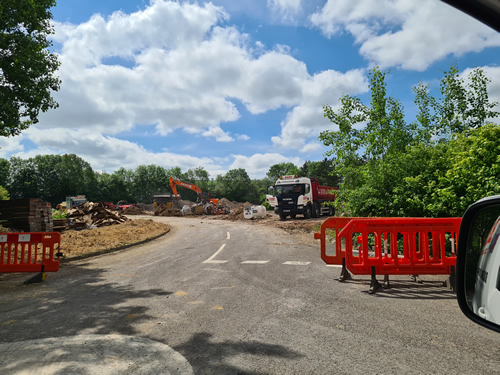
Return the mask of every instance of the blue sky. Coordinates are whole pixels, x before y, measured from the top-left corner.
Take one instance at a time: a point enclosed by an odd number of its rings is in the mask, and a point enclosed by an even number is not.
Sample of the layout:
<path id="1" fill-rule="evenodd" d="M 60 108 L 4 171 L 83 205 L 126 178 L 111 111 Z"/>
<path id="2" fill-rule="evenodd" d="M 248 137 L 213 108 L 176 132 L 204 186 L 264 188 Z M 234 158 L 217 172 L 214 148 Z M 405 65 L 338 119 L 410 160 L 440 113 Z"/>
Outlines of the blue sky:
<path id="1" fill-rule="evenodd" d="M 94 170 L 112 172 L 122 167 L 133 169 L 142 164 L 154 164 L 169 168 L 179 165 L 183 170 L 203 166 L 213 178 L 234 168 L 244 168 L 252 178 L 262 178 L 272 164 L 290 161 L 300 166 L 305 160 L 321 160 L 327 148 L 317 140 L 319 132 L 336 127 L 323 118 L 322 105 L 327 104 L 336 107 L 341 96 L 346 94 L 359 96 L 368 104 L 367 73 L 374 64 L 391 71 L 388 77 L 388 93 L 402 101 L 409 122 L 414 120 L 412 86 L 423 80 L 435 87 L 444 70 L 455 64 L 463 71 L 482 66 L 491 80 L 490 99 L 500 101 L 500 34 L 475 20 L 436 0 L 411 1 L 407 0 L 280 0 L 189 2 L 122 0 L 63 0 L 53 9 L 55 33 L 52 38 L 61 63 L 58 74 L 62 81 L 61 90 L 53 95 L 61 107 L 40 115 L 40 122 L 18 136 L 0 140 L 0 156 L 6 158 L 14 156 L 25 158 L 41 154 L 74 153 L 90 163 Z"/>

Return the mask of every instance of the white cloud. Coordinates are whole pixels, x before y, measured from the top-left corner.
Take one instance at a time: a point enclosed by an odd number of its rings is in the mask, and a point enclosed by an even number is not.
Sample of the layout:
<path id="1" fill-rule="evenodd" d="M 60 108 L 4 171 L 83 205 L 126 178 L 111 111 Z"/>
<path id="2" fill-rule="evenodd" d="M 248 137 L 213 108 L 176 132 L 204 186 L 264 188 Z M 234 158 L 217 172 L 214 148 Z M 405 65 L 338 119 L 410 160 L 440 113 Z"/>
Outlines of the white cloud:
<path id="1" fill-rule="evenodd" d="M 402 0 L 328 0 L 321 10 L 311 15 L 310 19 L 313 25 L 319 27 L 326 36 L 332 36 L 345 30 L 352 34 L 360 45 L 360 52 L 366 59 L 374 62 L 382 67 L 399 66 L 406 69 L 423 71 L 432 63 L 450 55 L 460 56 L 468 52 L 479 52 L 488 47 L 500 47 L 500 34 L 469 16 L 439 1 L 431 0 L 412 1 Z"/>
<path id="2" fill-rule="evenodd" d="M 231 155 L 234 159 L 233 163 L 230 165 L 229 169 L 233 169 L 244 168 L 251 178 L 261 178 L 266 175 L 272 165 L 284 162 L 291 162 L 300 167 L 304 162 L 298 157 L 287 157 L 277 153 L 267 153 L 265 154 L 255 154 L 249 157 L 242 155 Z"/>
<path id="3" fill-rule="evenodd" d="M 303 150 L 301 152 L 310 152 L 315 150 L 312 144 L 306 146 L 307 140 L 312 137 L 316 138 L 322 130 L 331 129 L 332 125 L 328 119 L 324 118 L 323 105 L 328 104 L 334 106 L 342 95 L 358 93 L 367 91 L 368 84 L 362 70 L 351 70 L 344 74 L 330 70 L 316 74 L 304 84 L 303 93 L 304 100 L 291 111 L 287 114 L 286 119 L 281 123 L 282 129 L 280 136 L 272 137 L 272 141 L 276 146 L 291 149 Z"/>
<path id="4" fill-rule="evenodd" d="M 284 21 L 290 21 L 294 19 L 297 14 L 302 10 L 302 0 L 267 0 L 268 7 L 273 11 L 277 13 Z"/>
<path id="5" fill-rule="evenodd" d="M 203 132 L 202 135 L 206 137 L 211 137 L 215 138 L 217 142 L 230 142 L 235 140 L 228 134 L 229 133 L 223 131 L 220 127 L 216 126 L 214 126 Z"/>
<path id="6" fill-rule="evenodd" d="M 310 79 L 306 65 L 290 56 L 285 45 L 274 51 L 265 51 L 259 43 L 248 43 L 248 36 L 231 27 L 217 26 L 229 16 L 222 9 L 209 3 L 202 5 L 155 0 L 146 9 L 130 14 L 115 12 L 108 19 L 98 15 L 79 25 L 55 23 L 55 40 L 61 44 L 60 59 L 62 64 L 58 73 L 62 80 L 61 90 L 53 95 L 61 107 L 40 115 L 39 129 L 64 128 L 88 128 L 101 133 L 115 136 L 141 125 L 154 125 L 157 134 L 164 136 L 179 128 L 191 133 L 203 131 L 209 136 L 222 123 L 237 121 L 240 115 L 233 101 L 241 101 L 253 115 L 282 107 L 292 108 L 303 101 L 303 85 Z M 230 140 L 228 135 L 219 139 Z M 259 51 L 255 56 L 255 45 Z"/>
<path id="7" fill-rule="evenodd" d="M 211 158 L 206 157 L 200 158 L 177 153 L 163 152 L 153 152 L 135 143 L 109 136 L 100 135 L 86 129 L 58 129 L 42 130 L 33 125 L 25 134 L 28 139 L 37 144 L 38 148 L 25 152 L 19 152 L 13 155 L 23 158 L 27 158 L 42 154 L 52 154 L 73 153 L 90 163 L 94 170 L 112 172 L 122 167 L 129 169 L 134 169 L 139 165 L 155 164 L 167 168 L 181 166 L 183 170 L 203 166 L 212 176 L 222 173 L 227 169 Z M 72 150 L 62 152 L 60 150 Z"/>
<path id="8" fill-rule="evenodd" d="M 300 149 L 300 152 L 304 153 L 308 153 L 317 151 L 321 149 L 322 147 L 322 145 L 320 143 L 316 142 L 311 142 L 304 145 L 305 146 Z"/>
<path id="9" fill-rule="evenodd" d="M 246 141 L 250 140 L 250 137 L 248 135 L 244 134 L 237 134 L 235 135 L 237 139 L 242 141 Z"/>
<path id="10" fill-rule="evenodd" d="M 11 154 L 15 152 L 19 152 L 24 150 L 24 145 L 23 147 L 22 142 L 25 138 L 23 134 L 13 137 L 0 137 L 0 158 L 9 158 Z"/>

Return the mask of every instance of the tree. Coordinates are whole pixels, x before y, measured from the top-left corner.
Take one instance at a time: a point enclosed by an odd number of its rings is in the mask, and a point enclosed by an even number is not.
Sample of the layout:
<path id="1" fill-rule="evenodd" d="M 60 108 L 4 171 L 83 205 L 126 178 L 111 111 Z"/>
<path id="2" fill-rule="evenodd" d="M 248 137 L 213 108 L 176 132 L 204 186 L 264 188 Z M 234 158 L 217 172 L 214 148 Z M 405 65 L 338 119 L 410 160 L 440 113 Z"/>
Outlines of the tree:
<path id="1" fill-rule="evenodd" d="M 280 163 L 272 165 L 266 175 L 272 182 L 273 183 L 282 176 L 287 175 L 295 175 L 300 173 L 299 168 L 294 164 L 290 162 L 282 162 L 284 163 Z"/>
<path id="2" fill-rule="evenodd" d="M 133 191 L 134 201 L 139 202 L 151 203 L 154 194 L 156 194 L 168 191 L 169 182 L 168 181 L 167 171 L 162 167 L 155 165 L 142 165 L 137 167 L 133 173 L 133 177 L 134 181 L 133 186 Z"/>
<path id="3" fill-rule="evenodd" d="M 317 178 L 320 184 L 323 185 L 335 187 L 338 187 L 341 182 L 341 177 L 335 170 L 335 166 L 332 161 L 326 158 L 321 161 L 306 161 L 300 169 L 299 175 L 307 177 L 313 177 Z"/>
<path id="4" fill-rule="evenodd" d="M 51 91 L 59 91 L 60 81 L 54 74 L 59 65 L 56 55 L 47 50 L 52 44 L 48 37 L 54 30 L 50 23 L 52 16 L 50 8 L 56 5 L 56 0 L 3 0 L 0 4 L 0 136 L 14 136 L 38 121 L 39 110 L 43 112 L 58 106 L 51 96 Z"/>
<path id="5" fill-rule="evenodd" d="M 457 68 L 452 67 L 441 81 L 441 97 L 432 97 L 428 85 L 419 84 L 414 89 L 417 108 L 417 120 L 409 125 L 405 122 L 402 107 L 398 101 L 386 95 L 385 74 L 375 68 L 370 75 L 370 91 L 372 100 L 368 107 L 357 98 L 349 96 L 342 97 L 340 108 L 336 111 L 330 106 L 324 106 L 325 115 L 339 128 L 321 133 L 320 138 L 324 144 L 333 148 L 325 154 L 335 156 L 336 169 L 343 177 L 336 205 L 346 210 L 348 215 L 363 216 L 440 216 L 461 215 L 468 204 L 473 202 L 472 198 L 493 192 L 494 178 L 488 163 L 498 166 L 499 162 L 490 157 L 498 155 L 498 145 L 491 141 L 493 132 L 488 125 L 489 134 L 478 132 L 488 118 L 499 116 L 493 109 L 498 103 L 490 103 L 487 93 L 488 80 L 481 69 L 476 69 L 469 74 L 467 83 L 459 77 Z M 476 183 L 476 189 L 474 193 L 461 182 L 457 175 L 469 176 L 466 180 Z M 472 150 L 482 158 L 472 163 L 470 154 Z M 468 144 L 457 157 L 453 159 L 458 146 Z M 471 162 L 468 168 L 460 169 L 459 165 L 464 165 L 466 159 Z M 479 140 L 474 143 L 472 135 L 478 136 Z"/>
<path id="6" fill-rule="evenodd" d="M 8 178 L 10 173 L 10 162 L 6 159 L 1 158 L 0 161 L 0 186 L 6 186 L 8 182 Z"/>
<path id="7" fill-rule="evenodd" d="M 250 178 L 247 173 L 243 168 L 229 170 L 224 176 L 219 175 L 216 180 L 217 186 L 217 190 L 221 193 L 221 197 L 224 197 L 232 201 L 237 201 L 244 202 L 254 198 L 256 194 L 255 189 Z"/>

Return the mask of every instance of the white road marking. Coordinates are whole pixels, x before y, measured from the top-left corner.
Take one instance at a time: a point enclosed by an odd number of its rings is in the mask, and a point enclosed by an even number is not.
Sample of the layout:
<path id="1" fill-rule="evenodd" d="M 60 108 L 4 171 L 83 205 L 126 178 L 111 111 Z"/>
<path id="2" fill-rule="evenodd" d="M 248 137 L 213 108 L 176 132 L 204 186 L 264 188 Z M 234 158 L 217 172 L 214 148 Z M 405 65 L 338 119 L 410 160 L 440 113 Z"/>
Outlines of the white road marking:
<path id="1" fill-rule="evenodd" d="M 285 265 L 300 265 L 302 266 L 310 264 L 312 262 L 308 262 L 292 261 L 288 261 L 283 263 Z"/>
<path id="2" fill-rule="evenodd" d="M 203 263 L 220 264 L 228 262 L 227 260 L 213 260 L 224 248 L 226 245 L 227 244 L 223 244 L 211 257 L 203 262 Z"/>
<path id="3" fill-rule="evenodd" d="M 231 239 L 230 238 L 230 232 L 227 232 L 227 240 Z"/>
<path id="4" fill-rule="evenodd" d="M 329 267 L 340 268 L 342 268 L 342 265 L 335 265 L 328 264 L 325 266 Z"/>
<path id="5" fill-rule="evenodd" d="M 243 264 L 265 264 L 269 262 L 269 260 L 264 260 L 266 261 L 260 260 L 253 260 L 255 261 L 250 260 L 248 261 L 244 261 L 240 263 Z"/>

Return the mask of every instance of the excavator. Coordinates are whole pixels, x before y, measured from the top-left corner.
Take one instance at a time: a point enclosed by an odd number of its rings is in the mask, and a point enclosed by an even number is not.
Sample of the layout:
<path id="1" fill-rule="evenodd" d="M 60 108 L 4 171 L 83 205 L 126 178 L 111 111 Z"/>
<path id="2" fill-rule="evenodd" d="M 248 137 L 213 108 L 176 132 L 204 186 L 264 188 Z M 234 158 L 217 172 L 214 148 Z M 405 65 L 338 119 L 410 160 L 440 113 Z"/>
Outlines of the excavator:
<path id="1" fill-rule="evenodd" d="M 174 199 L 179 199 L 179 196 L 177 192 L 177 185 L 191 190 L 197 193 L 197 199 L 196 203 L 199 204 L 195 209 L 195 213 L 199 214 L 203 213 L 207 214 L 226 213 L 224 212 L 220 212 L 219 201 L 217 198 L 212 198 L 208 192 L 202 192 L 201 188 L 193 184 L 180 181 L 170 177 L 169 182 L 172 192 Z M 198 207 L 201 208 L 197 210 Z"/>

